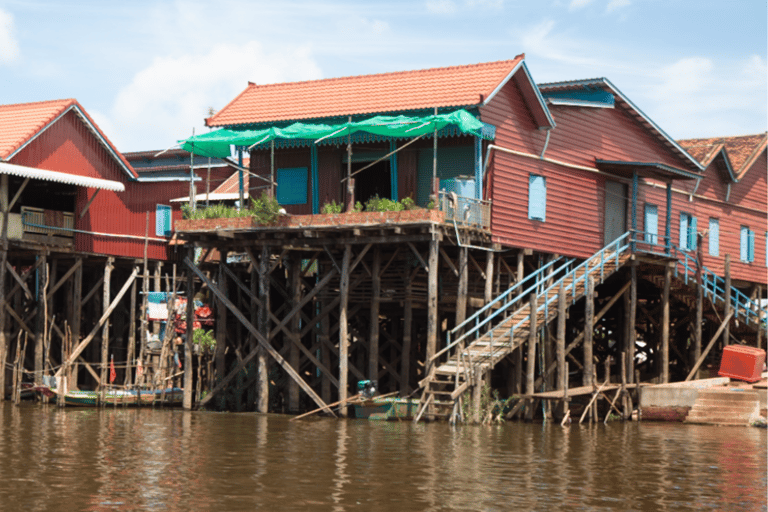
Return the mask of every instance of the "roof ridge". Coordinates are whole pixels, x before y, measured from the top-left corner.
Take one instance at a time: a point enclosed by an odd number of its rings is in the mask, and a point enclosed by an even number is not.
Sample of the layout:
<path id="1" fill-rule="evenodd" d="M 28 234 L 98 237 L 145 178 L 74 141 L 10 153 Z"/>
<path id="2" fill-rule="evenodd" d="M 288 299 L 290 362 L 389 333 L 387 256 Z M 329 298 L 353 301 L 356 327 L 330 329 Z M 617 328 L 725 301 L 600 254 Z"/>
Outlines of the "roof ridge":
<path id="1" fill-rule="evenodd" d="M 248 88 L 266 88 L 291 84 L 301 85 L 309 83 L 330 82 L 354 79 L 365 79 L 377 77 L 403 75 L 412 74 L 412 73 L 445 71 L 454 69 L 471 68 L 486 66 L 497 65 L 503 63 L 512 63 L 524 57 L 524 54 L 520 54 L 511 59 L 508 59 L 471 64 L 467 64 L 427 68 L 376 73 L 357 75 L 347 75 L 339 77 L 333 77 L 298 81 L 282 82 L 278 82 L 266 84 L 258 84 L 249 82 Z"/>
<path id="2" fill-rule="evenodd" d="M 764 137 L 768 136 L 768 132 L 763 132 L 759 133 L 747 134 L 740 135 L 720 136 L 706 137 L 702 137 L 682 139 L 678 139 L 677 142 L 704 141 L 720 141 L 729 139 L 751 137 Z M 717 142 L 712 142 L 713 144 Z"/>
<path id="3" fill-rule="evenodd" d="M 27 102 L 4 104 L 0 104 L 0 109 L 6 107 L 24 107 L 36 105 L 53 104 L 63 102 L 68 105 L 70 104 L 77 103 L 77 100 L 73 98 L 61 98 L 63 99 L 49 100 L 44 100 L 31 102 Z"/>

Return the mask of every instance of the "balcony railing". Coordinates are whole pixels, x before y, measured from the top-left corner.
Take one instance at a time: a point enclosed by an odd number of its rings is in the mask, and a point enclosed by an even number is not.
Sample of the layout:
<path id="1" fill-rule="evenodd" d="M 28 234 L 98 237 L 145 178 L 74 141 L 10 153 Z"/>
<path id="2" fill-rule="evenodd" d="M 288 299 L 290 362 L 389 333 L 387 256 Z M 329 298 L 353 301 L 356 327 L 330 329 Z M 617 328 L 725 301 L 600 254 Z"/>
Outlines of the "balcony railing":
<path id="1" fill-rule="evenodd" d="M 445 222 L 465 227 L 474 227 L 487 230 L 490 229 L 491 217 L 491 201 L 472 198 L 458 195 L 441 190 L 439 193 L 438 206 L 439 210 L 445 212 Z"/>

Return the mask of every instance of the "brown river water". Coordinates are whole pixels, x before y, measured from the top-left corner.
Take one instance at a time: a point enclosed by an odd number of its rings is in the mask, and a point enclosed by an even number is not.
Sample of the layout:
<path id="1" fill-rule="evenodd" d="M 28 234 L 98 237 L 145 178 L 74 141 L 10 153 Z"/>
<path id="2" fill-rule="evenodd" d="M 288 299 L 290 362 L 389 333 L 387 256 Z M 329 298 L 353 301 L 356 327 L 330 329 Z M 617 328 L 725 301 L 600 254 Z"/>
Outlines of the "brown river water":
<path id="1" fill-rule="evenodd" d="M 563 428 L 556 424 L 516 423 L 494 426 L 459 426 L 314 418 L 290 422 L 287 416 L 115 408 L 95 409 L 59 409 L 52 405 L 0 403 L 0 511 L 136 510 L 203 511 L 295 510 L 362 511 L 525 510 L 636 510 L 640 511 L 717 510 L 766 510 L 768 447 L 765 429 L 701 426 L 666 423 L 614 423 Z"/>

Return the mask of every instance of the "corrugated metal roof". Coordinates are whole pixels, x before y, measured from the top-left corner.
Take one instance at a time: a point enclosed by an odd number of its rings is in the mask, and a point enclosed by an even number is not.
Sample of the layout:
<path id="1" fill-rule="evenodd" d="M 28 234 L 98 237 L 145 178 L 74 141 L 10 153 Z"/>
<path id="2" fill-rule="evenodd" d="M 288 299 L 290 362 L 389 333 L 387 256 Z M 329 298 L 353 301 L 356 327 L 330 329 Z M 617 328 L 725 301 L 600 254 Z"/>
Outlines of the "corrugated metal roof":
<path id="1" fill-rule="evenodd" d="M 125 192 L 125 187 L 123 183 L 115 181 L 75 175 L 59 172 L 28 167 L 4 162 L 0 162 L 0 174 L 8 174 L 26 178 L 43 180 L 91 188 L 106 190 L 117 192 Z"/>

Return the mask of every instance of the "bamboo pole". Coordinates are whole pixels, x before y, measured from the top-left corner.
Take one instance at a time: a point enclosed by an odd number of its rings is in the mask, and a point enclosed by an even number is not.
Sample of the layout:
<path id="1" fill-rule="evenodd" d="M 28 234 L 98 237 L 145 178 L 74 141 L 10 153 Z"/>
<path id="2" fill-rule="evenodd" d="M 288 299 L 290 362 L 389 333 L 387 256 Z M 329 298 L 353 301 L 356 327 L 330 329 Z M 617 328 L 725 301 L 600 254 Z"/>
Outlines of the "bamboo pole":
<path id="1" fill-rule="evenodd" d="M 355 400 L 361 397 L 361 394 L 358 394 L 343 400 L 340 400 L 336 402 L 330 404 L 326 407 L 333 407 L 341 405 L 350 403 Z M 289 420 L 290 421 L 298 420 L 314 414 L 326 409 L 322 407 L 320 407 L 310 411 L 294 417 Z"/>

